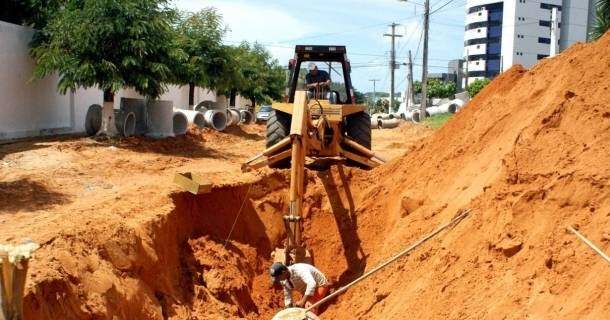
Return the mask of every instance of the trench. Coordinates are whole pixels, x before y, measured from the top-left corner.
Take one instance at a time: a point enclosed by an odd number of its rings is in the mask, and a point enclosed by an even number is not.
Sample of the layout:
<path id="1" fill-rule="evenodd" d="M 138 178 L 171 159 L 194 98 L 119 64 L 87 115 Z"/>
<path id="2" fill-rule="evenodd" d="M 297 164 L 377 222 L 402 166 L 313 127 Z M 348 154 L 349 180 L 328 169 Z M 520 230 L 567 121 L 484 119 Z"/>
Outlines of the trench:
<path id="1" fill-rule="evenodd" d="M 175 193 L 171 195 L 175 207 L 170 213 L 157 217 L 141 228 L 132 229 L 127 227 L 116 229 L 103 243 L 95 244 L 95 248 L 81 252 L 72 249 L 73 258 L 78 261 L 99 260 L 96 266 L 84 266 L 76 271 L 62 270 L 62 276 L 36 283 L 32 289 L 27 291 L 24 302 L 25 319 L 197 319 L 224 318 L 270 319 L 282 307 L 283 293 L 272 288 L 268 274 L 271 253 L 274 248 L 282 245 L 284 238 L 283 216 L 288 210 L 287 195 L 288 183 L 287 172 L 274 172 L 251 184 L 239 184 L 212 189 L 211 193 L 196 196 L 188 193 Z M 310 172 L 307 179 L 307 194 L 304 205 L 305 216 L 304 237 L 314 255 L 315 265 L 326 273 L 328 278 L 338 286 L 361 274 L 366 264 L 365 257 L 358 236 L 354 201 L 345 185 L 337 186 L 330 172 L 314 174 Z M 337 179 L 348 179 L 342 169 L 334 173 Z"/>

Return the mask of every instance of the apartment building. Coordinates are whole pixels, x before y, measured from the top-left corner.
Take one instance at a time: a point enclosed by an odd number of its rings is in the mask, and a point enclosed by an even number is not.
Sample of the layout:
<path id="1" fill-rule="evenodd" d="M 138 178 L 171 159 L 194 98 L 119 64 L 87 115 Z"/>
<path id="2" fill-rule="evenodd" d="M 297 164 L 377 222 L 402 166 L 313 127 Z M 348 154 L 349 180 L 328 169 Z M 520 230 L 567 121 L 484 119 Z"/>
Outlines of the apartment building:
<path id="1" fill-rule="evenodd" d="M 530 67 L 551 54 L 551 34 L 554 21 L 552 17 L 554 9 L 556 13 L 556 52 L 560 52 L 576 42 L 587 40 L 587 34 L 593 20 L 594 0 L 467 0 L 465 24 L 464 56 L 466 61 L 464 69 L 468 71 L 468 78 L 464 80 L 470 83 L 481 78 L 492 78 L 515 64 L 521 64 L 526 67 Z"/>

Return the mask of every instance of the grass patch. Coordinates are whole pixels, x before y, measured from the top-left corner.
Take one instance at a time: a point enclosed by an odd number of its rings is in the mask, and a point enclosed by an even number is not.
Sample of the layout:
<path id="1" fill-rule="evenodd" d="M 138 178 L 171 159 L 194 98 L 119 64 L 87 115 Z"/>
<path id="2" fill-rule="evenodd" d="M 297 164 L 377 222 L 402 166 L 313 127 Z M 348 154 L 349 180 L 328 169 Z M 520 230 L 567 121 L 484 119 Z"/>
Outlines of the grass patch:
<path id="1" fill-rule="evenodd" d="M 442 114 L 434 115 L 434 116 L 427 118 L 424 120 L 424 124 L 432 128 L 433 129 L 437 129 L 443 126 L 453 115 L 454 114 L 448 113 L 444 113 Z"/>

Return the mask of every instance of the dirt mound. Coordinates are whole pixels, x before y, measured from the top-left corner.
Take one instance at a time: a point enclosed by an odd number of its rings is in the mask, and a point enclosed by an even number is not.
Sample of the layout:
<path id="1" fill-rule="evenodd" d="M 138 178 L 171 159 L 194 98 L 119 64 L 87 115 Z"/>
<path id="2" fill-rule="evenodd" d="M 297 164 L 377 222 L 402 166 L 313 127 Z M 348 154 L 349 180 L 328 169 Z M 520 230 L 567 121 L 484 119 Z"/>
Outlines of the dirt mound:
<path id="1" fill-rule="evenodd" d="M 594 44 L 576 45 L 555 58 L 543 60 L 529 71 L 517 66 L 501 75 L 435 134 L 417 142 L 401 127 L 411 147 L 408 153 L 371 172 L 339 167 L 320 173 L 308 172 L 304 209 L 305 221 L 304 239 L 313 252 L 315 263 L 337 287 L 345 284 L 454 216 L 459 209 L 472 208 L 472 215 L 451 231 L 420 248 L 414 254 L 348 291 L 324 310 L 323 319 L 400 319 L 405 317 L 442 319 L 605 318 L 610 312 L 610 282 L 607 265 L 565 229 L 568 224 L 575 225 L 605 250 L 610 251 L 610 114 L 610 33 Z M 47 233 L 31 266 L 25 297 L 25 319 L 267 319 L 281 307 L 281 293 L 270 290 L 267 273 L 270 250 L 281 243 L 284 234 L 282 217 L 287 211 L 287 171 L 258 175 L 258 181 L 218 187 L 207 195 L 173 194 L 170 201 L 156 194 L 168 186 L 129 193 L 97 205 L 95 209 L 113 216 L 61 221 L 75 230 Z M 245 126 L 222 133 L 195 131 L 174 141 L 173 147 L 194 138 L 202 150 L 214 143 L 226 144 L 223 155 L 230 150 L 234 136 L 244 149 L 255 140 L 262 147 L 262 126 Z M 164 152 L 163 143 L 136 139 L 132 147 Z M 170 153 L 188 158 L 199 153 L 166 150 Z M 117 175 L 129 174 L 116 164 Z M 100 166 L 100 172 L 114 169 Z"/>
<path id="2" fill-rule="evenodd" d="M 448 234 L 419 250 L 416 254 L 348 292 L 323 315 L 330 319 L 395 319 L 404 317 L 456 319 L 461 318 L 582 318 L 601 319 L 610 313 L 610 279 L 607 264 L 564 229 L 573 223 L 608 252 L 610 247 L 607 235 L 610 231 L 610 80 L 610 33 L 596 43 L 575 45 L 557 57 L 543 60 L 530 70 L 515 66 L 497 78 L 440 130 L 416 146 L 412 152 L 353 181 L 379 181 L 364 190 L 365 200 L 356 203 L 358 222 L 357 234 L 363 243 L 368 269 L 450 218 L 461 208 L 473 208 L 473 215 Z"/>

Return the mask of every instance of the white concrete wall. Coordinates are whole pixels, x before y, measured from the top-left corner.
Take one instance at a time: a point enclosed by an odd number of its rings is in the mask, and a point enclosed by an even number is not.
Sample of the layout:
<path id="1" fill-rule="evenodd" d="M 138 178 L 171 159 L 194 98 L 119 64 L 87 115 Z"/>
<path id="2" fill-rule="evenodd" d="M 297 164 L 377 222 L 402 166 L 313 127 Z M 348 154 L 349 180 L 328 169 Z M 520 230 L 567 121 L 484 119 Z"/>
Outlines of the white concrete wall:
<path id="1" fill-rule="evenodd" d="M 0 21 L 0 140 L 59 134 L 84 132 L 84 120 L 88 107 L 92 104 L 103 104 L 103 95 L 101 91 L 93 88 L 76 90 L 75 92 L 62 95 L 57 92 L 58 76 L 51 76 L 44 79 L 31 81 L 34 64 L 28 53 L 29 49 L 28 45 L 34 32 L 32 29 Z M 188 108 L 188 87 L 170 86 L 168 91 L 160 99 L 173 101 L 176 108 Z M 201 88 L 195 88 L 195 103 L 205 100 L 217 101 L 216 92 Z M 115 108 L 119 108 L 120 97 L 143 98 L 138 93 L 131 89 L 126 89 L 118 92 L 115 98 Z M 236 102 L 239 107 L 249 104 L 249 100 L 239 97 Z M 218 100 L 227 100 L 221 95 Z"/>
<path id="2" fill-rule="evenodd" d="M 0 21 L 0 139 L 8 139 L 48 133 L 63 133 L 71 131 L 70 100 L 69 95 L 60 95 L 56 93 L 57 77 L 49 77 L 43 80 L 30 82 L 34 65 L 28 55 L 28 44 L 34 32 L 32 29 L 22 27 Z"/>

